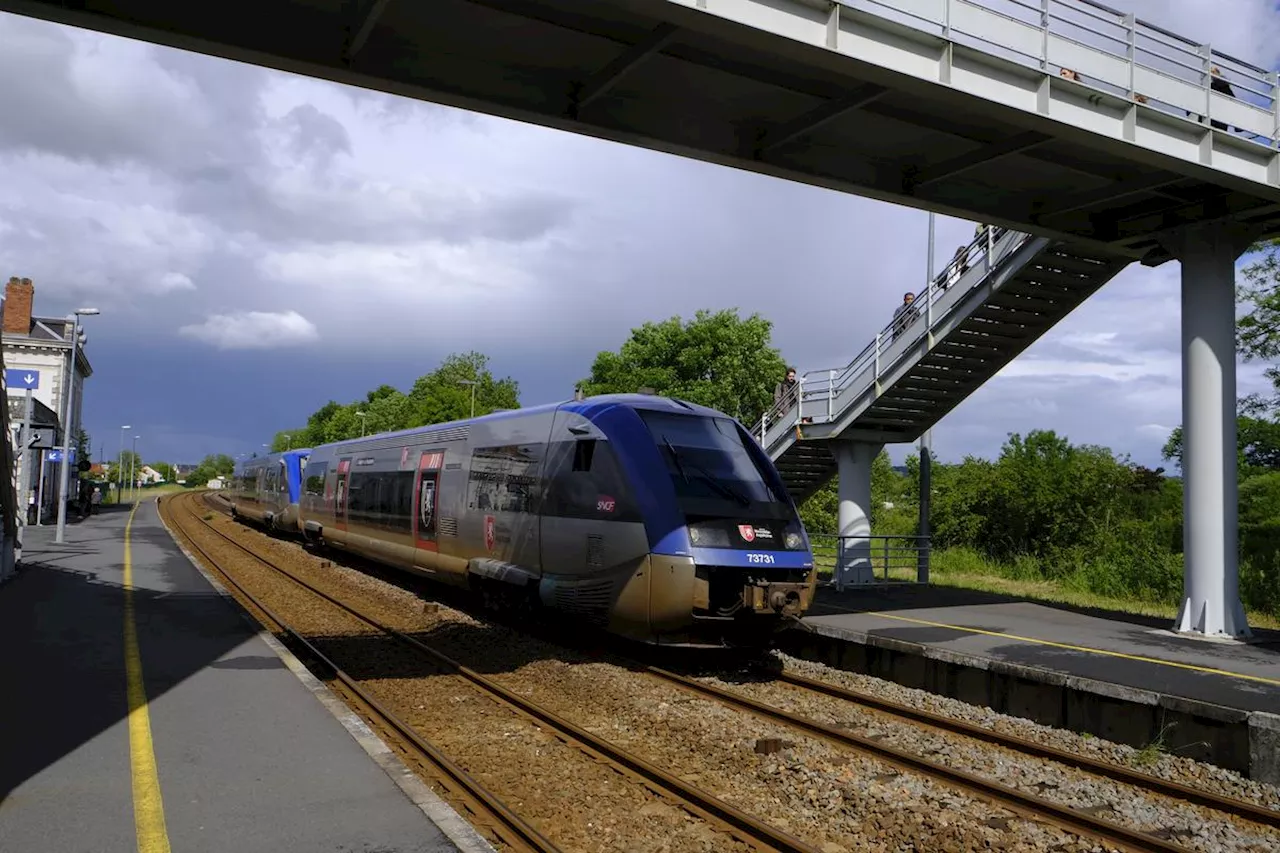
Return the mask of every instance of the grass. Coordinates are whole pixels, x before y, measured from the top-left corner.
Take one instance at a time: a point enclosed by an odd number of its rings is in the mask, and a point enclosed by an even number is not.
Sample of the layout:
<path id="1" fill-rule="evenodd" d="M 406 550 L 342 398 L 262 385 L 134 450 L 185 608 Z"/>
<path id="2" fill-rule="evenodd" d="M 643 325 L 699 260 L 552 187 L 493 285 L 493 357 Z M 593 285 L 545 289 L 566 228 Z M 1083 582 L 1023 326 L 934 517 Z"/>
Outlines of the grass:
<path id="1" fill-rule="evenodd" d="M 1070 579 L 1054 580 L 1026 577 L 1026 567 L 1002 566 L 969 549 L 951 548 L 933 552 L 930 563 L 930 583 L 935 586 L 981 591 L 1036 601 L 1167 619 L 1171 622 L 1177 617 L 1177 606 L 1136 599 L 1103 595 L 1072 587 Z M 899 555 L 889 554 L 888 580 L 915 581 L 917 576 L 913 556 L 904 552 Z M 1248 625 L 1255 628 L 1280 629 L 1280 618 L 1273 614 L 1255 610 L 1247 610 Z M 834 567 L 834 549 L 828 549 L 815 542 L 814 549 L 821 577 L 829 578 Z M 877 580 L 885 578 L 885 558 L 873 554 L 872 562 Z M 1016 573 L 1023 577 L 1009 577 Z"/>

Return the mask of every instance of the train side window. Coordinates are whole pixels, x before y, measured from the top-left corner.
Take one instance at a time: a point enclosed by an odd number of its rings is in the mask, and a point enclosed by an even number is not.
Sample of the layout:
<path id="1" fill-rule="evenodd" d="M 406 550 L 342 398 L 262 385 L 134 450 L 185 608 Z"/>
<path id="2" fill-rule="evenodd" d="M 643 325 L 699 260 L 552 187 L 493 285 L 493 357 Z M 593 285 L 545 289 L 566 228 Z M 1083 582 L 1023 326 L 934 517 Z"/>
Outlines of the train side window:
<path id="1" fill-rule="evenodd" d="M 578 471 L 587 472 L 591 470 L 594 451 L 596 443 L 596 439 L 582 439 L 574 442 L 574 453 L 572 471 Z"/>
<path id="2" fill-rule="evenodd" d="M 414 471 L 397 471 L 384 474 L 386 481 L 384 527 L 395 532 L 408 533 L 412 530 Z"/>
<path id="3" fill-rule="evenodd" d="M 310 496 L 322 496 L 324 492 L 325 481 L 327 472 L 327 462 L 323 462 L 312 466 L 308 466 L 305 482 L 305 491 Z"/>

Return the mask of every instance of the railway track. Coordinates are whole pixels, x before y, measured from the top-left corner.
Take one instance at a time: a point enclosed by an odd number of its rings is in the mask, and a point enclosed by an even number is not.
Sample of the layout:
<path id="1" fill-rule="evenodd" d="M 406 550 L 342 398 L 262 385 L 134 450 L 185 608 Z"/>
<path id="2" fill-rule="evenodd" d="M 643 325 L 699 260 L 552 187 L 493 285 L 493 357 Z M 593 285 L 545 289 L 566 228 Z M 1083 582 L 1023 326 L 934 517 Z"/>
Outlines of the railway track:
<path id="1" fill-rule="evenodd" d="M 321 590 L 209 524 L 193 510 L 187 515 L 210 533 L 277 573 L 359 620 L 430 658 L 443 671 L 459 675 L 519 715 L 552 728 L 595 760 L 610 764 L 616 771 L 679 803 L 684 809 L 757 850 L 785 853 L 820 853 L 812 846 L 783 832 L 531 702 L 415 638 L 387 626 Z M 395 719 L 385 708 L 378 709 L 373 699 L 345 674 L 341 680 L 398 733 L 411 739 L 424 756 L 453 782 L 464 787 L 470 802 L 477 805 L 486 825 L 515 840 L 518 849 L 555 851 L 556 847 L 460 770 L 403 722 Z M 175 524 L 192 546 L 256 608 L 335 671 L 339 668 L 224 571 L 208 551 L 193 540 L 187 527 L 175 519 Z M 198 500 L 200 495 L 189 495 L 178 500 Z"/>
<path id="2" fill-rule="evenodd" d="M 923 775 L 1032 819 L 1043 821 L 1075 834 L 1097 839 L 1124 850 L 1181 853 L 1190 849 L 1156 835 L 1136 830 L 974 774 L 944 765 L 842 729 L 809 719 L 717 686 L 655 666 L 633 662 L 635 668 L 698 695 L 871 756 L 912 773 Z M 1122 767 L 905 706 L 845 688 L 790 673 L 767 672 L 774 681 L 799 690 L 823 694 L 922 726 L 948 731 L 1138 788 L 1144 791 L 1210 809 L 1266 827 L 1280 828 L 1280 812 L 1165 780 Z M 564 731 L 575 728 L 569 723 L 546 711 L 534 715 Z M 471 672 L 454 661 L 436 658 L 442 664 L 464 674 Z M 260 560 L 257 554 L 217 530 L 218 535 Z M 501 685 L 493 685 L 500 693 L 510 695 Z"/>
<path id="3" fill-rule="evenodd" d="M 639 668 L 660 679 L 699 695 L 873 756 L 902 769 L 919 773 L 996 803 L 1025 816 L 1039 818 L 1074 833 L 1094 837 L 1126 850 L 1176 853 L 1190 848 L 1018 790 L 989 778 L 940 764 L 919 756 L 708 683 L 655 666 L 638 664 Z M 1223 814 L 1271 828 L 1280 828 L 1280 812 L 1185 786 L 1092 759 L 889 702 L 801 676 L 773 673 L 777 681 L 867 706 L 918 723 L 961 734 L 1128 784 L 1146 791 L 1219 811 Z"/>
<path id="4" fill-rule="evenodd" d="M 774 680 L 811 693 L 821 694 L 853 703 L 880 713 L 929 727 L 948 731 L 1012 750 L 1031 757 L 1048 760 L 1137 788 L 1149 793 L 1164 796 L 1210 809 L 1263 826 L 1280 829 L 1280 812 L 1249 802 L 1216 794 L 1140 772 L 1124 766 L 1095 759 L 941 715 L 903 705 L 868 694 L 788 672 L 768 672 Z"/>
<path id="5" fill-rule="evenodd" d="M 235 589 L 254 614 L 273 634 L 284 635 L 314 670 L 319 669 L 349 704 L 354 705 L 384 738 L 398 744 L 416 766 L 444 792 L 445 797 L 490 843 L 497 842 L 515 853 L 561 853 L 560 849 L 514 813 L 502 802 L 361 687 L 358 682 L 223 569 L 215 558 L 191 536 L 189 529 L 173 512 L 174 497 L 164 504 L 169 523 L 186 538 L 187 543 L 226 584 Z M 222 536 L 193 512 L 190 517 Z M 175 499 L 182 502 L 196 500 L 195 494 Z"/>

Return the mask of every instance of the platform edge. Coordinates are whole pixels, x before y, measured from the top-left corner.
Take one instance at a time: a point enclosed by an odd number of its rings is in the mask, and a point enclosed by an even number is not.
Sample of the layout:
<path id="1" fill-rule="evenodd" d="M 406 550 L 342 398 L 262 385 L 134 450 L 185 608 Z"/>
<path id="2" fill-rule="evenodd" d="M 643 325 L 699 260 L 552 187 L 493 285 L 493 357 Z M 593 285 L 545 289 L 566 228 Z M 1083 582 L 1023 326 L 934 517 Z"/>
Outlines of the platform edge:
<path id="1" fill-rule="evenodd" d="M 217 579 L 209 574 L 195 557 L 178 539 L 158 510 L 156 516 L 179 550 L 213 588 L 249 625 L 256 637 L 264 642 L 324 707 L 334 716 L 347 732 L 389 777 L 408 799 L 464 853 L 496 853 L 495 848 L 486 840 L 454 809 L 427 786 L 355 712 L 307 669 L 305 665 L 259 623 Z"/>
<path id="2" fill-rule="evenodd" d="M 790 654 L 847 671 L 858 672 L 1058 728 L 1091 734 L 1138 748 L 1163 740 L 1170 729 L 1181 730 L 1180 754 L 1237 772 L 1256 781 L 1280 785 L 1280 715 L 1225 706 L 947 649 L 940 649 L 831 625 L 813 623 L 782 650 Z M 1187 754 L 1195 743 L 1202 747 L 1199 755 Z"/>

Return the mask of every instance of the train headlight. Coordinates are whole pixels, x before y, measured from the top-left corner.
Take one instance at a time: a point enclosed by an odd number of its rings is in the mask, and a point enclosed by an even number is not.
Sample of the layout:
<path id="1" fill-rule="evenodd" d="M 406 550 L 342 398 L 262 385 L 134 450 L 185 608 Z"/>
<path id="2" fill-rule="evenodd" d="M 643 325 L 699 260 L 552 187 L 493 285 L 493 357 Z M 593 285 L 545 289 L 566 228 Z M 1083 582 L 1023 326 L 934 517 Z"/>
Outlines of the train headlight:
<path id="1" fill-rule="evenodd" d="M 728 533 L 721 529 L 712 526 L 696 525 L 689 525 L 688 530 L 691 544 L 696 547 L 702 547 L 723 548 L 730 547 L 730 543 Z"/>
<path id="2" fill-rule="evenodd" d="M 794 532 L 788 532 L 785 537 L 785 546 L 789 549 L 800 549 L 802 542 L 800 535 Z"/>

